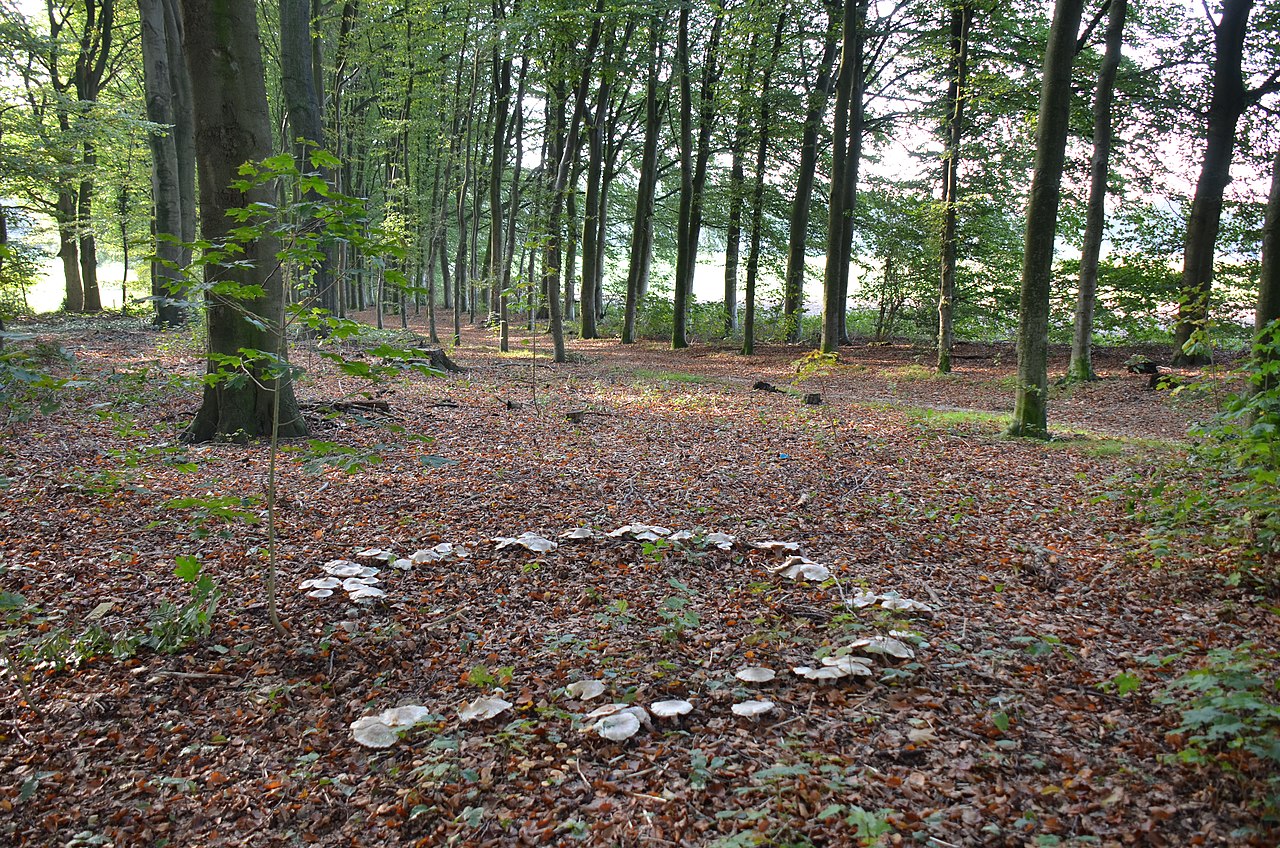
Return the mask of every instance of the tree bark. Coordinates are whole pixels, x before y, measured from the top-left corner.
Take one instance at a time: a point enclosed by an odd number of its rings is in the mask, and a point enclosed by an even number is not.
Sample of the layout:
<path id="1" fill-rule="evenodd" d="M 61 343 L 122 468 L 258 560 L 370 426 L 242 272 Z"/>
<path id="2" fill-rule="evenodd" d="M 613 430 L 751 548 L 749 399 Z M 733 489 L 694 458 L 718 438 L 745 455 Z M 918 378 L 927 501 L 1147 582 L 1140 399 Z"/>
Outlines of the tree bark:
<path id="1" fill-rule="evenodd" d="M 1127 0 L 1111 0 L 1103 60 L 1099 73 L 1093 106 L 1094 132 L 1090 190 L 1086 213 L 1086 225 L 1080 263 L 1079 286 L 1068 379 L 1088 382 L 1097 378 L 1092 365 L 1092 334 L 1101 246 L 1105 227 L 1105 206 L 1112 139 L 1112 103 L 1115 82 L 1121 57 Z"/>
<path id="2" fill-rule="evenodd" d="M 293 137 L 287 140 L 293 145 L 299 171 L 306 174 L 316 170 L 327 180 L 331 177 L 326 168 L 313 169 L 309 157 L 310 148 L 325 149 L 323 114 L 323 93 L 317 86 L 318 75 L 314 63 L 317 38 L 312 37 L 312 0 L 279 0 L 281 89 L 288 114 L 289 126 Z M 321 257 L 311 270 L 311 293 L 320 307 L 334 314 L 338 311 L 337 287 L 332 273 L 336 262 L 336 251 L 326 244 Z M 302 196 L 305 201 L 315 204 L 322 199 L 315 191 L 309 191 Z"/>
<path id="3" fill-rule="evenodd" d="M 244 194 L 230 186 L 243 163 L 270 157 L 272 146 L 270 115 L 267 103 L 255 3 L 251 0 L 183 0 L 184 50 L 189 72 L 200 77 L 202 95 L 195 103 L 195 145 L 199 166 L 201 237 L 216 244 L 227 238 L 236 224 L 226 213 L 249 204 L 274 202 L 273 190 L 264 185 Z M 231 281 L 246 286 L 261 286 L 264 294 L 254 299 L 234 299 L 208 291 L 208 374 L 219 375 L 218 355 L 239 356 L 243 348 L 272 355 L 287 368 L 283 289 L 275 240 L 265 236 L 245 244 L 243 254 L 235 267 L 206 266 L 206 283 Z M 273 420 L 281 437 L 304 436 L 306 432 L 287 369 L 282 375 L 263 365 L 255 365 L 247 381 L 218 380 L 206 387 L 200 410 L 182 438 L 193 443 L 219 437 L 240 440 L 273 433 Z"/>
<path id="4" fill-rule="evenodd" d="M 769 59 L 765 67 L 761 84 L 754 179 L 750 199 L 750 237 L 744 288 L 743 339 L 742 354 L 754 355 L 754 337 L 756 290 L 761 246 L 765 175 L 769 146 L 769 134 L 772 115 L 770 100 L 772 75 L 781 51 L 787 14 L 784 10 L 779 14 Z"/>
<path id="5" fill-rule="evenodd" d="M 661 125 L 661 115 L 658 92 L 660 71 L 662 60 L 659 33 L 661 19 L 656 15 L 649 20 L 648 54 L 650 58 L 646 83 L 644 132 L 631 240 L 623 327 L 621 335 L 621 343 L 628 344 L 635 342 L 635 327 L 638 309 L 647 291 L 653 237 L 652 222 L 657 182 L 657 148 Z"/>
<path id="6" fill-rule="evenodd" d="M 1174 365 L 1204 364 L 1209 358 L 1204 345 L 1195 343 L 1198 332 L 1205 329 L 1212 283 L 1215 248 L 1219 230 L 1225 188 L 1229 181 L 1238 121 L 1247 105 L 1247 95 L 1241 70 L 1244 40 L 1253 0 L 1225 0 L 1215 33 L 1215 55 L 1205 152 L 1193 199 L 1184 245 L 1184 261 L 1177 321 L 1174 334 Z"/>
<path id="7" fill-rule="evenodd" d="M 753 30 L 748 46 L 747 66 L 738 96 L 739 108 L 735 126 L 730 138 L 730 149 L 729 208 L 726 244 L 724 287 L 724 307 L 725 313 L 724 336 L 731 336 L 737 327 L 738 268 L 739 264 L 743 209 L 745 202 L 745 176 L 743 158 L 750 126 L 748 89 L 754 84 L 755 68 L 759 31 Z"/>
<path id="8" fill-rule="evenodd" d="M 174 52 L 168 41 L 169 26 L 166 0 L 138 0 L 144 73 L 144 88 L 148 121 L 171 129 L 167 131 L 149 133 L 148 141 L 152 157 L 151 176 L 156 259 L 151 266 L 151 290 L 154 302 L 156 324 L 162 328 L 182 325 L 186 319 L 186 309 L 182 304 L 186 297 L 184 244 L 190 241 L 184 234 L 184 208 L 178 148 L 178 124 L 181 112 L 190 117 L 189 107 L 183 111 L 175 105 L 181 94 L 174 90 L 175 71 L 169 65 Z M 191 130 L 188 126 L 184 133 L 189 143 Z M 180 70 L 185 77 L 185 63 Z M 181 56 L 179 43 L 176 53 Z"/>
<path id="9" fill-rule="evenodd" d="M 59 240 L 59 248 L 58 255 L 63 268 L 65 285 L 65 308 L 67 312 L 76 313 L 82 312 L 84 307 L 84 294 L 81 278 L 76 221 L 78 212 L 76 191 L 68 181 L 60 181 L 55 208 L 55 219 L 58 226 Z"/>
<path id="10" fill-rule="evenodd" d="M 677 250 L 674 289 L 672 348 L 679 349 L 688 346 L 686 331 L 690 276 L 685 270 L 688 259 L 687 240 L 692 216 L 694 163 L 693 159 L 692 104 L 689 45 L 690 0 L 685 0 L 680 7 L 677 26 L 676 77 L 680 103 L 678 135 L 680 185 L 677 230 Z"/>
<path id="11" fill-rule="evenodd" d="M 692 145 L 692 122 L 688 59 L 688 2 L 682 8 L 684 59 L 680 76 L 681 96 L 681 173 L 680 228 L 677 234 L 677 257 L 673 317 L 673 349 L 687 347 L 688 310 L 693 299 L 693 285 L 696 272 L 706 177 L 710 154 L 710 140 L 715 108 L 715 85 L 718 79 L 718 50 L 724 15 L 717 15 L 712 26 L 704 56 L 698 100 L 698 133 L 696 147 Z"/>
<path id="12" fill-rule="evenodd" d="M 969 37 L 974 11 L 971 3 L 961 2 L 953 5 L 950 11 L 950 45 L 947 99 L 947 130 L 943 157 L 942 190 L 941 275 L 938 308 L 939 320 L 937 372 L 950 373 L 954 336 L 954 310 L 956 293 L 958 178 L 964 124 L 963 113 L 967 92 Z"/>
<path id="13" fill-rule="evenodd" d="M 846 0 L 842 24 L 843 44 L 836 86 L 835 117 L 832 138 L 832 172 L 828 211 L 828 243 L 824 281 L 824 307 L 820 349 L 825 353 L 836 352 L 843 336 L 847 279 L 851 238 L 851 219 L 861 147 L 863 97 L 862 74 L 863 46 L 867 0 Z"/>
<path id="14" fill-rule="evenodd" d="M 1009 432 L 1015 436 L 1047 438 L 1047 368 L 1049 300 L 1053 255 L 1069 118 L 1072 67 L 1075 53 L 1075 41 L 1083 10 L 1083 0 L 1057 0 L 1045 56 L 1037 131 L 1037 146 L 1026 219 L 1017 351 L 1018 381 L 1013 419 Z"/>
<path id="15" fill-rule="evenodd" d="M 1254 392 L 1270 391 L 1280 385 L 1280 326 L 1280 277 L 1280 149 L 1274 157 L 1269 195 L 1265 213 L 1262 243 L 1260 282 L 1255 321 L 1259 344 L 1256 350 L 1258 361 L 1256 365 L 1261 378 L 1253 387 Z M 1263 334 L 1269 327 L 1272 334 L 1268 344 Z"/>
<path id="16" fill-rule="evenodd" d="M 832 10 L 840 8 L 838 4 L 828 3 L 829 19 L 822 55 L 817 66 L 814 85 L 809 92 L 800 150 L 800 161 L 796 177 L 796 189 L 789 222 L 788 257 L 784 280 L 783 312 L 787 325 L 787 341 L 799 342 L 804 304 L 804 282 L 806 267 L 808 228 L 818 154 L 818 138 L 834 83 L 831 74 L 837 53 L 839 21 Z"/>

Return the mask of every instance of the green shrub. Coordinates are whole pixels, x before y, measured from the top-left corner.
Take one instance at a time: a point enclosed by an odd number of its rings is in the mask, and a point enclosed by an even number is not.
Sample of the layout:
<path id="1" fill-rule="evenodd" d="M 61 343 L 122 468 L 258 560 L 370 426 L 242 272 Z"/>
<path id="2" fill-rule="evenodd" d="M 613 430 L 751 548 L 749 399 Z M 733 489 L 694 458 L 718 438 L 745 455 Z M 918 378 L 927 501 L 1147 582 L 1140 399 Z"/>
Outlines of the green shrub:
<path id="1" fill-rule="evenodd" d="M 1202 665 L 1175 679 L 1160 696 L 1160 701 L 1180 710 L 1180 723 L 1176 731 L 1184 737 L 1178 757 L 1183 762 L 1200 765 L 1215 764 L 1232 773 L 1257 772 L 1268 775 L 1269 794 L 1262 802 L 1264 816 L 1273 821 L 1280 815 L 1280 677 L 1276 676 L 1280 652 L 1247 641 L 1237 647 L 1216 649 L 1209 652 Z"/>
<path id="2" fill-rule="evenodd" d="M 1280 322 L 1275 322 L 1256 337 L 1253 356 L 1244 364 L 1244 389 L 1230 398 L 1216 418 L 1192 432 L 1199 439 L 1184 462 L 1173 464 L 1161 472 L 1143 500 L 1147 505 L 1142 515 L 1153 523 L 1157 545 L 1168 548 L 1174 538 L 1195 533 L 1209 546 L 1233 549 L 1239 553 L 1237 570 L 1231 575 L 1233 583 L 1247 576 L 1272 587 L 1280 577 L 1280 480 Z"/>

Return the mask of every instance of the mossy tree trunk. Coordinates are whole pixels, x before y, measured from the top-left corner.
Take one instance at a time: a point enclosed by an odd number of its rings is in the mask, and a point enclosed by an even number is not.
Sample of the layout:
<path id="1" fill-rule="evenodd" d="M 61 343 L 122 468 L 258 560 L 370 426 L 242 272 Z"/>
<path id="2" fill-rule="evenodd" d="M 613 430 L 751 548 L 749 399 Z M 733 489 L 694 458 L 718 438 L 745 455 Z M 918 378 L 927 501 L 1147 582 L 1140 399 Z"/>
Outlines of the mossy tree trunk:
<path id="1" fill-rule="evenodd" d="M 1009 431 L 1011 435 L 1038 438 L 1047 438 L 1047 369 L 1049 297 L 1062 175 L 1064 166 L 1071 93 L 1071 77 L 1076 37 L 1083 11 L 1083 0 L 1057 0 L 1044 62 L 1037 132 L 1037 147 L 1026 220 L 1019 322 L 1017 341 L 1018 383 L 1013 421 Z"/>

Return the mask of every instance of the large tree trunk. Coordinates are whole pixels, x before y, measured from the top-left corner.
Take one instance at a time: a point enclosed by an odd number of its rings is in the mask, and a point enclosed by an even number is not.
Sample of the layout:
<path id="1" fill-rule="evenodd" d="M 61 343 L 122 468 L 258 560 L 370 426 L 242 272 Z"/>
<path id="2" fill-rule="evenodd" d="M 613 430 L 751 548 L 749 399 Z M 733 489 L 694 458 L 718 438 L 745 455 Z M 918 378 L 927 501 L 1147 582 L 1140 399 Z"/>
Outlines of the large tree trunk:
<path id="1" fill-rule="evenodd" d="M 599 310 L 597 298 L 602 270 L 600 264 L 603 254 L 598 240 L 602 234 L 600 221 L 604 213 L 602 206 L 602 187 L 605 151 L 605 128 L 611 93 L 611 75 L 602 66 L 594 111 L 589 124 L 587 141 L 588 151 L 587 182 L 584 205 L 582 245 L 583 265 L 581 288 L 581 336 L 584 340 L 597 338 L 597 321 Z M 612 33 L 603 48 L 606 57 L 612 50 Z"/>
<path id="2" fill-rule="evenodd" d="M 272 204 L 275 199 L 271 186 L 258 186 L 245 194 L 231 187 L 242 164 L 271 156 L 271 119 L 267 103 L 255 3 L 250 0 L 182 0 L 187 70 L 201 79 L 201 96 L 195 103 L 195 145 L 199 166 L 201 230 L 203 239 L 217 243 L 227 238 L 236 224 L 227 211 L 256 203 Z M 262 287 L 263 294 L 255 299 L 231 298 L 208 292 L 208 374 L 219 375 L 221 368 L 215 356 L 240 356 L 242 350 L 261 351 L 287 364 L 282 277 L 279 272 L 276 240 L 263 236 L 244 245 L 244 253 L 234 267 L 206 266 L 206 281 Z M 218 437 L 242 439 L 271 434 L 275 422 L 282 438 L 307 434 L 288 373 L 257 364 L 246 381 L 219 379 L 206 387 L 200 411 L 183 436 L 186 441 L 204 441 Z"/>
<path id="3" fill-rule="evenodd" d="M 87 0 L 84 4 L 84 27 L 80 40 L 73 76 L 76 94 L 84 109 L 96 103 L 113 54 L 115 0 Z M 83 294 L 82 310 L 95 313 L 101 311 L 101 300 L 97 277 L 96 239 L 93 230 L 93 195 L 97 158 L 94 143 L 89 137 L 82 142 L 82 172 L 78 194 L 78 221 L 79 257 Z M 82 116 L 82 122 L 89 116 Z"/>
<path id="4" fill-rule="evenodd" d="M 963 109 L 967 94 L 967 81 L 969 37 L 974 11 L 972 4 L 967 2 L 953 5 L 950 12 L 950 49 L 948 75 L 946 140 L 943 157 L 942 190 L 941 276 L 938 306 L 939 322 L 937 368 L 938 373 L 950 373 L 954 341 L 954 311 L 956 294 L 958 177 L 963 129 Z"/>
<path id="5" fill-rule="evenodd" d="M 1127 0 L 1110 0 L 1109 20 L 1105 38 L 1106 47 L 1098 78 L 1093 107 L 1094 127 L 1094 144 L 1091 165 L 1090 191 L 1086 213 L 1086 225 L 1080 263 L 1079 288 L 1068 377 L 1082 382 L 1097 379 L 1092 364 L 1092 332 L 1101 246 L 1105 227 L 1105 206 L 1112 139 L 1112 98 L 1122 49 Z"/>
<path id="6" fill-rule="evenodd" d="M 1184 261 L 1178 317 L 1174 335 L 1174 363 L 1179 365 L 1202 364 L 1208 360 L 1208 352 L 1204 345 L 1194 343 L 1193 337 L 1206 326 L 1215 250 L 1219 229 L 1225 188 L 1229 181 L 1238 121 L 1246 106 L 1246 93 L 1241 69 L 1244 40 L 1253 0 L 1225 0 L 1221 18 L 1215 30 L 1215 59 L 1205 152 L 1193 199 L 1184 245 Z"/>
<path id="7" fill-rule="evenodd" d="M 795 179 L 796 186 L 789 224 L 788 258 L 784 279 L 783 311 L 787 324 L 787 341 L 799 342 L 804 304 L 804 282 L 806 267 L 808 229 L 818 154 L 819 133 L 834 84 L 831 74 L 837 54 L 837 39 L 840 31 L 839 22 L 835 15 L 831 14 L 827 29 L 823 52 L 816 70 L 816 79 L 808 94 L 808 103 L 802 135 L 799 166 Z"/>
<path id="8" fill-rule="evenodd" d="M 1017 352 L 1018 382 L 1013 420 L 1009 431 L 1011 435 L 1047 438 L 1047 366 L 1049 299 L 1053 254 L 1069 120 L 1072 66 L 1075 53 L 1075 41 L 1083 9 L 1083 0 L 1057 0 L 1045 55 L 1037 133 L 1037 147 L 1026 220 Z"/>
<path id="9" fill-rule="evenodd" d="M 164 6 L 165 34 L 173 112 L 174 126 L 173 133 L 177 157 L 181 236 L 180 267 L 185 269 L 191 262 L 192 248 L 196 235 L 197 204 L 196 199 L 196 158 L 194 142 L 194 120 L 192 83 L 184 58 L 183 50 L 184 30 L 180 0 L 162 0 Z"/>

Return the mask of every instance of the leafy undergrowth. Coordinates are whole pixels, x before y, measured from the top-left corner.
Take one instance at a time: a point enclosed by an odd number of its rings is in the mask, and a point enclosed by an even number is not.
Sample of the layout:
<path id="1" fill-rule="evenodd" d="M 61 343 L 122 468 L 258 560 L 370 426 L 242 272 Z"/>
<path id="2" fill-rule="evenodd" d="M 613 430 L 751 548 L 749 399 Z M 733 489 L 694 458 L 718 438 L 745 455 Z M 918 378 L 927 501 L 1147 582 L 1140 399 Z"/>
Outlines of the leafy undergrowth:
<path id="1" fill-rule="evenodd" d="M 728 352 L 577 342 L 570 366 L 497 355 L 477 332 L 452 356 L 469 371 L 440 380 L 414 376 L 382 387 L 389 410 L 309 411 L 314 443 L 287 446 L 281 470 L 281 602 L 288 638 L 273 636 L 263 600 L 265 447 L 176 444 L 198 401 L 174 376 L 198 375 L 199 350 L 178 336 L 68 325 L 34 327 L 76 353 L 82 383 L 55 413 L 10 425 L 0 448 L 0 588 L 24 601 L 7 609 L 0 733 L 0 842 L 16 845 L 856 845 L 1275 844 L 1274 797 L 1265 745 L 1276 738 L 1261 647 L 1279 644 L 1275 609 L 1213 578 L 1213 560 L 1179 574 L 1156 569 L 1120 492 L 1159 454 L 1165 463 L 1201 403 L 1144 390 L 1115 356 L 1100 356 L 1104 380 L 1057 397 L 1050 415 L 1075 434 L 1046 446 L 1000 436 L 1011 356 L 992 348 L 944 381 L 921 375 L 909 349 L 854 348 L 828 374 L 794 382 L 795 348 L 769 348 L 750 362 Z M 163 602 L 180 634 L 197 572 L 221 592 L 216 612 L 162 652 L 145 639 Z M 357 388 L 302 349 L 303 401 L 333 401 Z M 373 749 L 353 739 L 352 723 L 412 704 L 390 717 Z M 772 540 L 791 542 L 823 571 L 749 545 Z M 607 533 L 639 523 L 663 526 L 656 540 Z M 884 636 L 911 650 L 900 657 L 865 651 Z M 872 674 L 817 674 L 852 662 L 863 655 Z M 654 703 L 687 700 L 688 713 L 660 718 Z M 777 673 L 754 683 L 736 675 L 761 666 Z M 752 391 L 761 378 L 793 392 Z M 752 700 L 773 702 L 766 711 L 732 708 Z M 599 532 L 580 540 L 560 536 L 583 526 Z"/>

